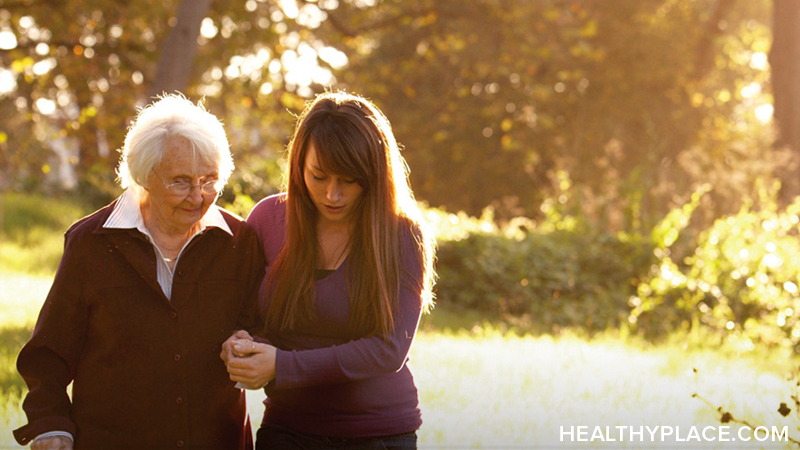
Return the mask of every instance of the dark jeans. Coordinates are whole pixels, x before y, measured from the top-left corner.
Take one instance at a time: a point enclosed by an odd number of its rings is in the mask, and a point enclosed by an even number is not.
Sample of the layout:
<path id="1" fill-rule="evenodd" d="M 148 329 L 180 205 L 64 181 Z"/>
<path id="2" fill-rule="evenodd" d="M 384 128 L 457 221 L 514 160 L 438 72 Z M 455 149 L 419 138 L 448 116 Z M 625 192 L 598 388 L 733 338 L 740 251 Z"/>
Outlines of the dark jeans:
<path id="1" fill-rule="evenodd" d="M 342 438 L 322 436 L 303 433 L 275 425 L 266 425 L 259 429 L 256 436 L 256 450 L 417 450 L 417 437 L 415 432 L 383 437 L 359 438 Z"/>

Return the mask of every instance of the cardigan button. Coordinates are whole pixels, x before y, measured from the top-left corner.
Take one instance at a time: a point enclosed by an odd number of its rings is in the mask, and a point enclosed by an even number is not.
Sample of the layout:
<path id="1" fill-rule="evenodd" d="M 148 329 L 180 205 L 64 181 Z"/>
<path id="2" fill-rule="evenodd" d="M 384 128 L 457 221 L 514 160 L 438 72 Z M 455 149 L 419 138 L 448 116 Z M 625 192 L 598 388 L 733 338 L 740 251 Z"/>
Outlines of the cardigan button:
<path id="1" fill-rule="evenodd" d="M 172 319 L 176 319 L 178 315 L 177 312 L 173 311 L 171 313 L 170 311 L 170 316 Z"/>
<path id="2" fill-rule="evenodd" d="M 179 396 L 176 400 L 176 404 L 178 404 L 179 405 L 183 403 L 183 399 L 180 397 Z"/>
<path id="3" fill-rule="evenodd" d="M 174 357 L 174 361 L 180 361 L 181 357 L 181 355 L 180 354 L 176 354 Z"/>
<path id="4" fill-rule="evenodd" d="M 183 440 L 179 440 L 178 442 L 177 440 L 176 446 L 178 447 L 182 447 L 184 446 L 184 442 Z"/>

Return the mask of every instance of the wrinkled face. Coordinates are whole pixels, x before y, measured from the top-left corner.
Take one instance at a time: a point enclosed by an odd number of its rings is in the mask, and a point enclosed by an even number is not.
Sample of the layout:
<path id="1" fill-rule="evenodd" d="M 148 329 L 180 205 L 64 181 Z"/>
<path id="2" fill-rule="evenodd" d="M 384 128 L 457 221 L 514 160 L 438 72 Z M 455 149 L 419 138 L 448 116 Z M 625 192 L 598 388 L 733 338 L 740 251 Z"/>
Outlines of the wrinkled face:
<path id="1" fill-rule="evenodd" d="M 218 194 L 204 194 L 198 184 L 218 179 L 218 170 L 216 166 L 207 164 L 193 151 L 191 143 L 183 137 L 176 137 L 167 140 L 164 158 L 154 169 L 149 176 L 147 191 L 149 195 L 149 201 L 145 203 L 144 207 L 149 209 L 150 216 L 156 220 L 159 227 L 175 232 L 188 232 L 193 226 L 197 224 L 216 200 Z M 166 187 L 182 181 L 193 185 L 188 192 L 179 192 L 175 185 L 171 188 Z"/>
<path id="2" fill-rule="evenodd" d="M 351 223 L 354 219 L 354 211 L 363 192 L 363 188 L 356 180 L 338 175 L 328 173 L 321 169 L 314 144 L 310 143 L 306 154 L 303 173 L 305 184 L 312 200 L 320 214 L 320 222 L 334 224 Z"/>

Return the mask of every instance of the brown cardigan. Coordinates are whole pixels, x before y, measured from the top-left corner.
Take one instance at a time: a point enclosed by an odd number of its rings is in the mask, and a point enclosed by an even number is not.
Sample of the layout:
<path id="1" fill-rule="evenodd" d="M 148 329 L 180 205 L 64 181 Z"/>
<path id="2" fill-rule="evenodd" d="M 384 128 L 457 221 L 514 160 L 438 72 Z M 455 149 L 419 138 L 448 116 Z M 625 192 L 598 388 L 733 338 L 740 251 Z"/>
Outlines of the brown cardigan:
<path id="1" fill-rule="evenodd" d="M 156 279 L 156 255 L 148 239 L 135 229 L 103 229 L 115 202 L 74 224 L 65 234 L 65 251 L 32 336 L 19 355 L 17 365 L 30 390 L 22 406 L 30 423 L 13 432 L 18 442 L 24 446 L 41 433 L 58 430 L 71 432 L 75 438 L 75 449 L 162 449 L 171 448 L 210 449 L 244 449 L 252 446 L 246 415 L 244 394 L 234 387 L 219 356 L 222 342 L 236 329 L 257 327 L 257 290 L 264 273 L 263 253 L 252 228 L 234 216 L 222 212 L 234 236 L 211 226 L 189 244 L 176 267 L 171 301 L 165 297 Z M 72 401 L 65 390 L 73 382 Z"/>

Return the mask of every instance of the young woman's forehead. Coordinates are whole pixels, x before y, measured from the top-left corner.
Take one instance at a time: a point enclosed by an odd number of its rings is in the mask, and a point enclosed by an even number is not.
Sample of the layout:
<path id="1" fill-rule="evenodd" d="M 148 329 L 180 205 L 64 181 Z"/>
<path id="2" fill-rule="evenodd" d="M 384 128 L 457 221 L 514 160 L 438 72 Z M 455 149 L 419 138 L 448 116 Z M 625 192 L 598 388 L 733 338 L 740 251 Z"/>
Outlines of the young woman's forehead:
<path id="1" fill-rule="evenodd" d="M 305 154 L 305 161 L 307 165 L 313 165 L 320 169 L 327 171 L 332 170 L 337 166 L 342 165 L 337 163 L 336 158 L 331 154 L 333 153 L 329 147 L 324 143 L 318 144 L 313 141 L 309 141 Z"/>

